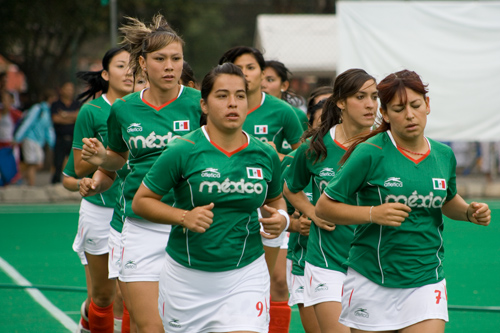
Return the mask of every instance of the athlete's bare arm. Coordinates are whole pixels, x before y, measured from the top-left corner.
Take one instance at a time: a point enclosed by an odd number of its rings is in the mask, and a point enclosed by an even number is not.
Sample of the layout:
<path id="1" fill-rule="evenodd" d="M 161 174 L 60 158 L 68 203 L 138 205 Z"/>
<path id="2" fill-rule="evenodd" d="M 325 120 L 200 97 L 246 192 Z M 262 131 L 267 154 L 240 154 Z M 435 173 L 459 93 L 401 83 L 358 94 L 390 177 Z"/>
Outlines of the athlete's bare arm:
<path id="1" fill-rule="evenodd" d="M 485 226 L 489 225 L 491 218 L 491 211 L 486 203 L 471 202 L 470 204 L 467 204 L 461 196 L 457 194 L 449 201 L 448 201 L 443 205 L 442 210 L 443 214 L 449 218 L 454 220 L 465 221 L 469 221 L 476 224 Z"/>

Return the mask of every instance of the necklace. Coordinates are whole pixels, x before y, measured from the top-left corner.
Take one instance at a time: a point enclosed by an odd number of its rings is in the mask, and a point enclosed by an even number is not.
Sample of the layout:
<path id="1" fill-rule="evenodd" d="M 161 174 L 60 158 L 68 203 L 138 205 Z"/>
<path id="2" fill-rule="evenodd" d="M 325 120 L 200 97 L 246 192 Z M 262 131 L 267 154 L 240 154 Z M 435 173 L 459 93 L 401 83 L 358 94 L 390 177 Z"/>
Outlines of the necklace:
<path id="1" fill-rule="evenodd" d="M 349 141 L 349 139 L 346 134 L 345 131 L 343 124 L 339 125 L 341 126 L 343 134 L 344 134 L 345 139 L 344 144 Z"/>
<path id="2" fill-rule="evenodd" d="M 397 148 L 402 150 L 416 155 L 420 155 L 422 156 L 427 154 L 427 152 L 425 153 L 420 153 L 414 152 L 410 150 L 404 148 L 398 145 L 397 144 Z"/>

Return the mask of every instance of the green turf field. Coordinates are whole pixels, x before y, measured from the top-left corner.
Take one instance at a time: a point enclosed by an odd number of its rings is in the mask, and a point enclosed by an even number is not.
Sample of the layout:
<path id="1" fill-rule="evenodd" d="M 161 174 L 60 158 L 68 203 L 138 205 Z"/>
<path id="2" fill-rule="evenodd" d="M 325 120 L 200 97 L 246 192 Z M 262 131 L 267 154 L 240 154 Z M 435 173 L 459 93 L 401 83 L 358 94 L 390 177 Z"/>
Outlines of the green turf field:
<path id="1" fill-rule="evenodd" d="M 86 296 L 84 271 L 77 256 L 71 248 L 77 227 L 78 213 L 78 206 L 74 205 L 0 206 L 0 224 L 2 232 L 0 246 L 0 299 L 4 309 L 0 314 L 0 332 L 73 332 L 79 317 L 79 308 Z M 500 332 L 500 237 L 500 201 L 491 201 L 492 215 L 492 224 L 488 227 L 480 227 L 465 222 L 447 221 L 444 232 L 446 253 L 445 268 L 450 309 L 450 321 L 446 327 L 446 333 L 493 332 Z M 295 333 L 303 332 L 297 308 L 293 308 L 290 332 Z M 19 288 L 28 283 L 39 288 Z"/>

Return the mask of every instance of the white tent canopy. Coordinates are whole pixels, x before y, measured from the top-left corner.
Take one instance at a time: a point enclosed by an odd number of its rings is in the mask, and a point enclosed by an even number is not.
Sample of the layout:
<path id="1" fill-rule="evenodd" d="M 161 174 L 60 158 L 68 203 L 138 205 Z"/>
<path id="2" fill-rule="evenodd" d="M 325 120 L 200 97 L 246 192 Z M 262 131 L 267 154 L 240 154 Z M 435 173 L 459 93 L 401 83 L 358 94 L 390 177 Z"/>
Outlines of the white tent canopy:
<path id="1" fill-rule="evenodd" d="M 294 75 L 314 75 L 322 77 L 330 77 L 334 74 L 337 64 L 337 21 L 335 15 L 259 15 L 257 19 L 257 26 L 255 47 L 263 51 L 266 60 L 277 60 L 283 62 Z"/>
<path id="2" fill-rule="evenodd" d="M 341 1 L 336 4 L 339 29 L 339 52 L 338 73 L 353 67 L 362 68 L 380 80 L 388 74 L 405 68 L 416 71 L 429 84 L 431 113 L 428 120 L 426 135 L 437 140 L 450 141 L 500 141 L 500 104 L 498 100 L 500 93 L 500 1 L 476 1 L 472 2 L 452 1 Z"/>

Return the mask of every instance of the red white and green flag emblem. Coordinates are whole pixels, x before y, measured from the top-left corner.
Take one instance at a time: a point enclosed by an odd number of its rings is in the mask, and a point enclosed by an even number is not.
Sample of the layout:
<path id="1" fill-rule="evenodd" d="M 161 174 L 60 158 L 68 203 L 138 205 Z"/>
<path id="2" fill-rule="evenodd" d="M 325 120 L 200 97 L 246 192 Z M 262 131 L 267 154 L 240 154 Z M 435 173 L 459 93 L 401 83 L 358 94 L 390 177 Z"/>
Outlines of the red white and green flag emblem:
<path id="1" fill-rule="evenodd" d="M 189 120 L 184 120 L 180 121 L 174 121 L 174 131 L 189 131 L 190 129 Z"/>
<path id="2" fill-rule="evenodd" d="M 445 190 L 447 189 L 446 180 L 444 179 L 433 178 L 432 180 L 433 182 L 433 188 L 436 190 Z"/>
<path id="3" fill-rule="evenodd" d="M 268 125 L 255 125 L 254 130 L 255 134 L 268 134 Z"/>
<path id="4" fill-rule="evenodd" d="M 263 175 L 262 170 L 261 168 L 251 168 L 247 167 L 247 175 L 249 179 L 263 179 Z"/>

